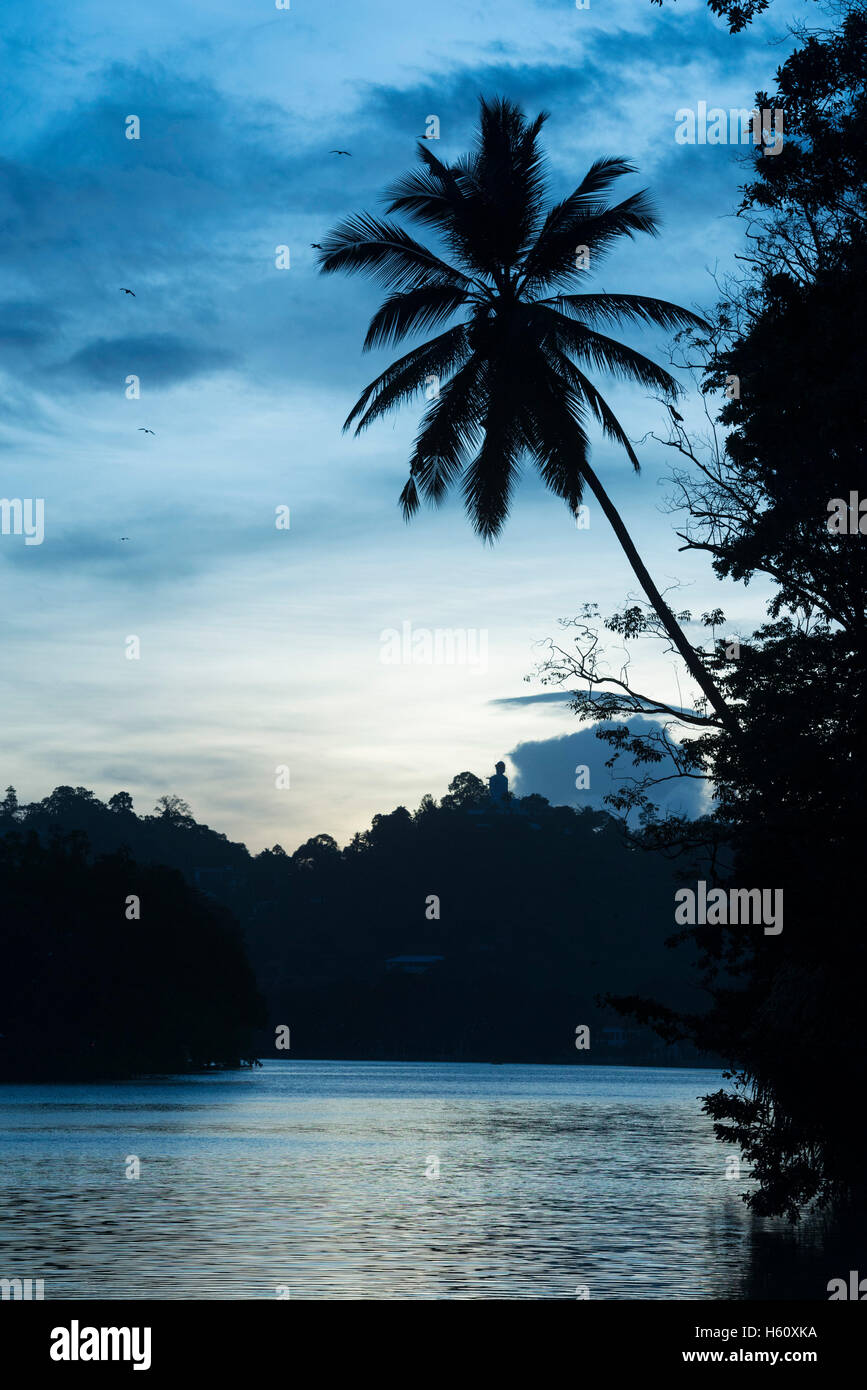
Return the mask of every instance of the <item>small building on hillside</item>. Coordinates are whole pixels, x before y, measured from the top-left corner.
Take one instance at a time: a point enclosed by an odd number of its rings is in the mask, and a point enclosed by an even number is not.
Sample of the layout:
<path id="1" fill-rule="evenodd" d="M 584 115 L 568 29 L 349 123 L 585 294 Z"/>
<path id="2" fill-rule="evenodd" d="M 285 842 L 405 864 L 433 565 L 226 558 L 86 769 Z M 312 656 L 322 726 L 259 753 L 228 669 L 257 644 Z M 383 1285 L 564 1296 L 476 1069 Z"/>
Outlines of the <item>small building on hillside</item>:
<path id="1" fill-rule="evenodd" d="M 386 969 L 390 972 L 395 971 L 406 974 L 424 974 L 444 960 L 442 955 L 414 955 L 408 954 L 391 957 L 386 960 Z"/>

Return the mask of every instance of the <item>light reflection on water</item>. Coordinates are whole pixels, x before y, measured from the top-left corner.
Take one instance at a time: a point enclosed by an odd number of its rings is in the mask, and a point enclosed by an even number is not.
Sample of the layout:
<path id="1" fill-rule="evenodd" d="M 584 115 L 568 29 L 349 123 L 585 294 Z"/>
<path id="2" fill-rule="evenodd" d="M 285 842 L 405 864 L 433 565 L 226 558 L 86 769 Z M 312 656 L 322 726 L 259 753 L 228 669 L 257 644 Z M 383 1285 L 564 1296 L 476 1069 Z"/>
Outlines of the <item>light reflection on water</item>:
<path id="1" fill-rule="evenodd" d="M 301 1299 L 572 1299 L 583 1284 L 594 1299 L 744 1298 L 756 1223 L 740 1201 L 747 1179 L 725 1179 L 727 1149 L 716 1141 L 696 1098 L 721 1086 L 721 1074 L 707 1070 L 454 1064 L 270 1061 L 260 1070 L 99 1085 L 0 1086 L 0 1277 L 44 1278 L 46 1298 L 274 1299 L 279 1284 Z M 141 1158 L 140 1180 L 125 1178 L 127 1155 Z M 439 1158 L 440 1177 L 424 1176 L 431 1156 Z"/>

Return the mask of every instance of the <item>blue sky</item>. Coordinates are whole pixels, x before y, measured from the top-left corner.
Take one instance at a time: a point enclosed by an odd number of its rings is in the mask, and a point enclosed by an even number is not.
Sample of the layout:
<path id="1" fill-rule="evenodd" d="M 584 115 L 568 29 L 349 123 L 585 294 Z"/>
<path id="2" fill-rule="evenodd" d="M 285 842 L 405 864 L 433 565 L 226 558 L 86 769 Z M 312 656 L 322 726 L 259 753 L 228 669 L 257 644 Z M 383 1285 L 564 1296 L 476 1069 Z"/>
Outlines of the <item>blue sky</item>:
<path id="1" fill-rule="evenodd" d="M 5 0 L 0 191 L 0 497 L 45 498 L 45 542 L 0 534 L 3 754 L 0 779 L 29 801 L 64 783 L 131 792 L 141 812 L 165 791 L 184 795 L 199 818 L 256 848 L 328 831 L 342 841 L 377 813 L 439 794 L 464 767 L 486 776 L 503 756 L 519 790 L 598 805 L 608 777 L 595 754 L 591 793 L 570 791 L 579 729 L 564 703 L 509 700 L 542 689 L 525 683 L 557 621 L 593 601 L 609 612 L 636 585 L 612 535 L 594 512 L 586 532 L 528 473 L 501 541 L 483 547 L 455 503 L 404 524 L 396 507 L 419 406 L 355 439 L 340 432 L 351 403 L 388 357 L 359 350 L 377 291 L 360 279 L 318 276 L 310 246 L 346 213 L 376 208 L 379 192 L 412 163 L 428 114 L 440 117 L 440 156 L 457 157 L 471 142 L 479 92 L 504 94 L 551 115 L 545 130 L 553 197 L 567 194 L 599 154 L 625 154 L 641 171 L 622 192 L 648 185 L 663 217 L 662 237 L 627 244 L 607 261 L 592 287 L 650 293 L 698 308 L 714 301 L 710 272 L 732 270 L 743 230 L 732 216 L 744 170 L 731 147 L 677 145 L 674 112 L 684 106 L 748 107 L 790 48 L 785 25 L 813 7 L 782 0 L 748 33 L 731 37 L 700 1 L 594 0 L 586 11 L 560 0 L 441 1 L 435 6 L 293 0 L 289 10 L 243 0 L 117 6 L 102 0 L 51 9 Z M 641 447 L 642 475 L 600 438 L 592 456 L 658 582 L 684 581 L 679 606 L 725 606 L 732 629 L 746 632 L 762 615 L 762 590 L 723 589 L 702 563 L 681 554 L 663 503 L 668 460 L 652 440 Z M 461 665 L 383 664 L 381 633 L 404 625 L 485 633 L 486 661 Z M 633 439 L 663 427 L 662 408 L 637 391 L 599 381 Z M 634 667 L 646 686 L 678 702 L 690 691 L 670 660 L 647 654 Z M 664 340 L 621 336 L 663 358 Z M 125 139 L 125 119 L 139 116 L 141 139 Z M 290 530 L 275 528 L 277 507 L 291 508 Z M 275 267 L 277 246 L 290 247 L 290 269 Z M 125 657 L 128 636 L 140 637 L 140 660 Z M 140 399 L 125 396 L 128 375 L 140 377 Z M 701 404 L 692 396 L 680 408 L 698 421 Z M 290 768 L 289 788 L 275 787 L 277 767 Z"/>

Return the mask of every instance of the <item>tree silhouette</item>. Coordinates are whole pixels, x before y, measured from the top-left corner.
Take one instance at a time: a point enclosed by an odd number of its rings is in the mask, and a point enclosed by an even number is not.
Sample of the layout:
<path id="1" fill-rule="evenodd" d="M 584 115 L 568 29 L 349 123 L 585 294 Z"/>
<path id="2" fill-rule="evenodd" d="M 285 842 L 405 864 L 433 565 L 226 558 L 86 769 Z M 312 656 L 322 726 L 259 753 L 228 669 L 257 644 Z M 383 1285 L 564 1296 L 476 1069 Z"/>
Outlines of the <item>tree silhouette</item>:
<path id="1" fill-rule="evenodd" d="M 594 265 L 621 237 L 656 233 L 657 220 L 645 190 L 611 206 L 606 197 L 616 180 L 635 170 L 625 159 L 610 157 L 597 160 L 572 195 L 545 211 L 545 159 L 537 142 L 546 114 L 529 121 L 511 100 L 483 100 L 476 149 L 453 164 L 445 164 L 420 140 L 418 148 L 424 168 L 403 175 L 386 195 L 388 214 L 401 213 L 437 231 L 444 242 L 448 261 L 418 242 L 398 222 L 358 213 L 342 222 L 326 238 L 319 256 L 322 272 L 365 271 L 390 291 L 369 325 L 364 350 L 395 343 L 465 311 L 466 318 L 399 358 L 364 389 L 343 428 L 356 424 L 356 434 L 433 383 L 432 398 L 413 448 L 409 479 L 399 499 L 407 519 L 418 509 L 421 498 L 438 505 L 460 478 L 468 515 L 479 536 L 493 541 L 506 520 L 522 460 L 529 455 L 547 486 L 575 512 L 588 486 L 614 530 L 639 581 L 698 686 L 723 722 L 733 721 L 723 697 L 649 575 L 620 516 L 589 463 L 588 421 L 593 415 L 606 434 L 622 446 L 637 471 L 640 465 L 622 425 L 582 367 L 600 368 L 674 398 L 679 387 L 671 375 L 647 357 L 598 330 L 600 326 L 629 320 L 674 329 L 705 326 L 695 314 L 671 303 L 642 295 L 569 292 L 585 253 Z"/>
<path id="2" fill-rule="evenodd" d="M 731 33 L 739 33 L 750 25 L 756 17 L 764 13 L 770 6 L 772 0 L 707 0 L 707 7 L 713 15 L 725 19 Z M 663 6 L 663 0 L 651 0 L 652 4 Z"/>
<path id="3" fill-rule="evenodd" d="M 718 1137 L 742 1150 L 754 1180 L 745 1198 L 757 1214 L 795 1218 L 814 1204 L 858 1216 L 859 1232 L 867 1204 L 859 1099 L 867 1085 L 867 1058 L 862 1017 L 867 954 L 859 905 L 863 891 L 863 774 L 867 750 L 867 534 L 829 531 L 829 501 L 864 492 L 867 416 L 860 357 L 838 346 L 860 338 L 867 308 L 867 12 L 862 4 L 828 34 L 808 35 L 779 69 L 774 99 L 758 92 L 756 106 L 784 108 L 787 136 L 782 168 L 756 150 L 753 181 L 743 190 L 744 272 L 723 282 L 724 299 L 711 314 L 713 333 L 686 341 L 684 358 L 704 371 L 708 395 L 736 380 L 743 388 L 727 397 L 718 419 L 729 428 L 723 450 L 704 449 L 678 425 L 671 443 L 694 467 L 676 470 L 677 505 L 687 513 L 680 534 L 688 548 L 708 554 L 718 576 L 746 584 L 759 574 L 771 580 L 766 621 L 726 655 L 727 640 L 715 640 L 720 684 L 739 714 L 739 738 L 702 733 L 665 758 L 661 770 L 691 776 L 703 771 L 714 787 L 715 809 L 702 823 L 647 818 L 640 798 L 621 802 L 643 812 L 646 844 L 688 864 L 700 850 L 720 883 L 772 883 L 786 894 L 786 931 L 768 942 L 733 926 L 687 928 L 712 1005 L 686 1018 L 647 998 L 619 1001 L 631 1018 L 654 1020 L 663 1039 L 687 1039 L 726 1057 L 729 1085 L 704 1098 Z M 652 779 L 661 746 L 658 729 L 649 738 L 619 719 L 611 743 L 641 761 L 641 743 Z M 628 718 L 634 692 L 623 693 L 606 712 Z M 575 682 L 577 662 L 561 661 L 559 673 Z M 598 720 L 599 706 L 586 704 L 584 715 Z M 719 613 L 705 615 L 725 633 Z"/>
<path id="4" fill-rule="evenodd" d="M 154 814 L 173 822 L 180 823 L 192 823 L 193 819 L 191 809 L 187 802 L 175 794 L 170 794 L 159 797 L 154 808 Z"/>
<path id="5" fill-rule="evenodd" d="M 469 771 L 460 772 L 450 783 L 447 795 L 442 798 L 442 806 L 447 809 L 463 810 L 491 805 L 487 787 L 481 778 Z"/>
<path id="6" fill-rule="evenodd" d="M 250 1055 L 250 1039 L 264 1021 L 262 1006 L 237 924 L 223 906 L 197 892 L 176 870 L 153 864 L 141 865 L 123 850 L 94 858 L 82 832 L 63 833 L 57 824 L 46 843 L 33 831 L 0 835 L 0 872 L 4 887 L 4 907 L 0 929 L 0 1079 L 81 1079 L 182 1071 L 208 1066 L 236 1067 Z M 141 917 L 127 915 L 128 903 L 138 903 Z M 104 806 L 101 815 L 114 819 Z"/>

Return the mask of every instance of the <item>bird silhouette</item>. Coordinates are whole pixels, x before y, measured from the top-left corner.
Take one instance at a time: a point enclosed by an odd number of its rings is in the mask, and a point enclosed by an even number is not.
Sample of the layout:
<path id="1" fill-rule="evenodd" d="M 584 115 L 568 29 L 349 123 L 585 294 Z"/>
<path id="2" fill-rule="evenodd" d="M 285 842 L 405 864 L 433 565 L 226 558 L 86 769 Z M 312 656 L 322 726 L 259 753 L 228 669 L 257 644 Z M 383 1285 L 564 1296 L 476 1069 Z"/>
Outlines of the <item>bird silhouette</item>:
<path id="1" fill-rule="evenodd" d="M 321 245 L 317 243 L 311 243 L 310 245 L 312 249 L 322 249 Z"/>
<path id="2" fill-rule="evenodd" d="M 156 434 L 153 430 L 142 427 L 138 427 L 139 432 L 143 432 L 151 434 Z"/>
<path id="3" fill-rule="evenodd" d="M 668 404 L 668 408 L 674 420 L 679 422 L 683 422 L 683 417 L 672 405 Z"/>
<path id="4" fill-rule="evenodd" d="M 120 287 L 121 292 L 123 292 L 128 295 L 131 295 L 132 297 L 136 297 L 134 292 L 130 289 L 124 287 Z"/>
<path id="5" fill-rule="evenodd" d="M 328 152 L 340 155 L 351 156 L 351 152 L 345 150 L 339 149 L 335 149 Z"/>
<path id="6" fill-rule="evenodd" d="M 120 541 L 129 541 L 130 537 L 122 537 L 121 536 Z"/>

